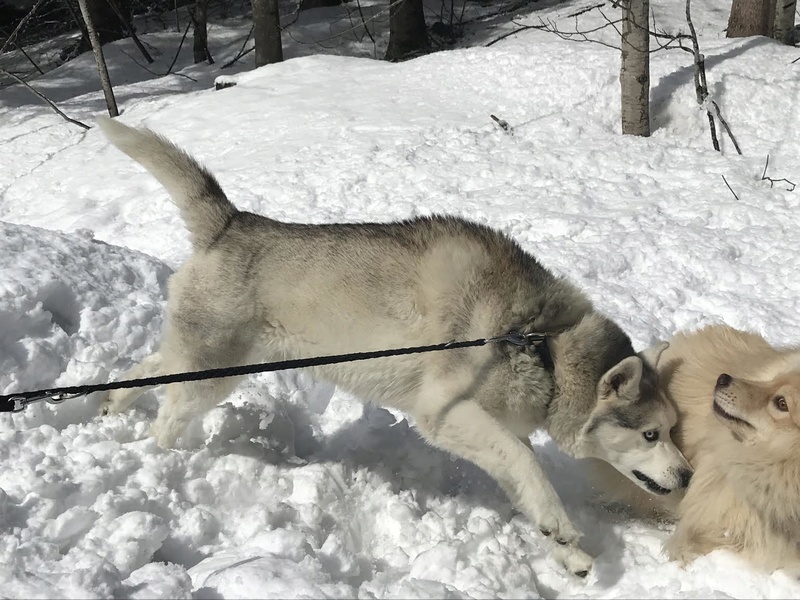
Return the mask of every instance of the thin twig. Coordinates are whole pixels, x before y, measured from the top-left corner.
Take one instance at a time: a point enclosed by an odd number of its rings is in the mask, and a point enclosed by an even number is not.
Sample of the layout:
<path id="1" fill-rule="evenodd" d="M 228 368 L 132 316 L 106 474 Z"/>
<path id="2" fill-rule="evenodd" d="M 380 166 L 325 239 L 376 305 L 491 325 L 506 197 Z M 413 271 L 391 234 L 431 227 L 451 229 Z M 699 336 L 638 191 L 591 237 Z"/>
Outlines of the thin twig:
<path id="1" fill-rule="evenodd" d="M 498 42 L 511 36 L 526 30 L 533 29 L 546 29 L 546 26 L 538 25 L 529 25 L 527 26 L 523 26 L 511 31 L 504 34 L 496 38 L 485 45 L 485 47 L 489 47 Z"/>
<path id="2" fill-rule="evenodd" d="M 49 99 L 24 80 L 16 75 L 4 69 L 0 69 L 0 73 L 1 73 L 14 79 L 27 88 L 38 97 L 49 105 L 56 113 L 69 122 L 88 130 L 89 126 L 79 121 L 69 117 L 64 113 Z"/>
<path id="3" fill-rule="evenodd" d="M 249 31 L 239 52 L 233 59 L 221 66 L 221 70 L 227 68 L 231 66 L 250 51 L 246 52 L 245 53 L 244 49 L 248 42 L 253 32 L 254 26 L 251 26 Z M 251 51 L 254 50 L 254 47 L 249 50 Z"/>
<path id="4" fill-rule="evenodd" d="M 776 179 L 766 176 L 767 171 L 769 163 L 769 155 L 767 155 L 765 166 L 762 174 L 761 181 L 769 181 L 771 189 L 775 183 L 781 182 L 785 182 L 792 186 L 791 188 L 786 191 L 793 192 L 796 187 L 795 183 L 789 180 L 784 178 Z"/>
<path id="5" fill-rule="evenodd" d="M 736 200 L 739 201 L 739 197 L 737 195 L 728 183 L 724 175 L 721 175 L 722 178 L 726 185 L 733 195 Z"/>
<path id="6" fill-rule="evenodd" d="M 140 63 L 130 54 L 124 50 L 120 49 L 118 50 L 132 60 L 135 64 L 149 73 L 158 77 L 164 77 L 171 74 L 177 76 L 183 77 L 188 79 L 196 83 L 198 80 L 191 77 L 191 76 L 181 73 L 170 73 L 162 74 L 154 71 L 150 69 L 146 66 Z"/>

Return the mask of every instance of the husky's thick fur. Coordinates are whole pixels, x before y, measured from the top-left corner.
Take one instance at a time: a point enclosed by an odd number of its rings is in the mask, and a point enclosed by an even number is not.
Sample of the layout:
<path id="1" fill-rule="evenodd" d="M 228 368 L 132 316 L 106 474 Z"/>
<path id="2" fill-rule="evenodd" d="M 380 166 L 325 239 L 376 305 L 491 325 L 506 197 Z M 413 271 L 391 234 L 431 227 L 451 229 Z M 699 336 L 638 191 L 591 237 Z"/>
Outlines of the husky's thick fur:
<path id="1" fill-rule="evenodd" d="M 170 280 L 167 319 L 160 350 L 126 374 L 126 378 L 271 360 L 421 345 L 502 335 L 513 330 L 548 334 L 553 367 L 548 370 L 538 352 L 502 344 L 314 368 L 315 373 L 368 400 L 408 412 L 426 441 L 474 463 L 493 476 L 517 506 L 553 540 L 556 557 L 573 573 L 585 577 L 592 559 L 579 548 L 577 532 L 531 449 L 528 436 L 535 429 L 545 427 L 561 449 L 576 457 L 595 456 L 610 461 L 642 486 L 663 494 L 685 486 L 691 473 L 688 464 L 668 438 L 676 417 L 672 407 L 658 395 L 654 367 L 663 345 L 637 357 L 627 336 L 611 321 L 593 310 L 589 301 L 571 284 L 555 277 L 505 235 L 478 224 L 451 217 L 420 218 L 396 223 L 311 225 L 283 223 L 235 209 L 213 176 L 184 152 L 156 134 L 103 118 L 99 123 L 112 143 L 146 168 L 166 187 L 184 217 L 194 245 L 194 254 Z M 172 446 L 191 419 L 214 407 L 231 392 L 237 380 L 227 379 L 171 385 L 151 431 L 161 446 Z M 104 406 L 106 412 L 122 412 L 142 391 L 113 391 Z"/>
<path id="2" fill-rule="evenodd" d="M 718 548 L 726 548 L 742 555 L 757 567 L 772 570 L 784 568 L 800 574 L 800 348 L 775 349 L 760 336 L 721 325 L 715 325 L 690 333 L 680 333 L 672 339 L 658 366 L 660 383 L 678 410 L 679 422 L 675 437 L 676 443 L 696 470 L 684 498 L 679 493 L 665 499 L 643 496 L 622 477 L 609 472 L 598 482 L 608 494 L 632 505 L 642 513 L 679 519 L 676 531 L 667 543 L 666 549 L 671 558 L 684 562 Z"/>

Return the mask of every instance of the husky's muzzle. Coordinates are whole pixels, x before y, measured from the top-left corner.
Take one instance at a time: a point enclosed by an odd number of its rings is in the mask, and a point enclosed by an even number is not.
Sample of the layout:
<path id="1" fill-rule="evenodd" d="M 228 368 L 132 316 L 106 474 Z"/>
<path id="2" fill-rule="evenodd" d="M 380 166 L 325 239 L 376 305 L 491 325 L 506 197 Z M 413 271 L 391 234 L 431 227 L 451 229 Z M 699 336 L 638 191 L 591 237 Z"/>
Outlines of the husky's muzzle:
<path id="1" fill-rule="evenodd" d="M 652 479 L 641 472 L 637 470 L 633 470 L 632 473 L 637 479 L 644 483 L 648 490 L 655 494 L 664 495 L 669 494 L 672 490 L 663 487 L 658 484 Z M 691 474 L 690 472 L 687 479 L 691 479 Z M 685 478 L 682 473 L 682 483 Z"/>

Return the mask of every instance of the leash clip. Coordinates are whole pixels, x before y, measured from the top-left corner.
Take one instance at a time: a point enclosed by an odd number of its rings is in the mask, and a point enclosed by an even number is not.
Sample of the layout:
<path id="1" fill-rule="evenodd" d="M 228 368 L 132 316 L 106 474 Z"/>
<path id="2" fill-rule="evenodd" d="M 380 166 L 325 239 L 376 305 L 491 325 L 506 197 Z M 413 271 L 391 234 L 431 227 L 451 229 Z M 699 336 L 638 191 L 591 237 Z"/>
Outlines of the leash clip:
<path id="1" fill-rule="evenodd" d="M 525 334 L 517 331 L 512 331 L 504 335 L 490 338 L 486 341 L 493 343 L 504 342 L 520 347 L 533 346 L 543 343 L 546 339 L 546 335 L 535 333 L 529 333 Z"/>
<path id="2" fill-rule="evenodd" d="M 44 400 L 49 404 L 56 405 L 73 398 L 83 395 L 79 393 L 45 393 L 47 392 L 28 397 L 24 396 L 11 396 L 8 401 L 14 404 L 9 412 L 16 413 L 23 412 L 30 404 Z"/>
<path id="3" fill-rule="evenodd" d="M 23 412 L 26 408 L 29 402 L 27 398 L 20 396 L 12 396 L 8 401 L 13 402 L 13 406 L 10 411 L 10 412 L 14 413 Z"/>

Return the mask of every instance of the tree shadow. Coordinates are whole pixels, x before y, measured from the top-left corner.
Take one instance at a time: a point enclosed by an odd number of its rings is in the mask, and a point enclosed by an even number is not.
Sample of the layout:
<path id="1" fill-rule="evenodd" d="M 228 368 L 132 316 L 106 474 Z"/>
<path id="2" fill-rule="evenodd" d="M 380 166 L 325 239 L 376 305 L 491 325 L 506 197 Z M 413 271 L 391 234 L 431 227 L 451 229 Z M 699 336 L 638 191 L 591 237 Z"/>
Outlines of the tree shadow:
<path id="1" fill-rule="evenodd" d="M 659 79 L 658 83 L 651 87 L 650 95 L 651 109 L 651 120 L 653 127 L 653 131 L 667 127 L 672 121 L 670 108 L 676 91 L 682 87 L 693 82 L 695 67 L 692 57 L 687 65 Z M 713 77 L 709 72 L 713 67 L 725 61 L 736 57 L 755 47 L 776 43 L 768 38 L 760 37 L 748 38 L 737 46 L 715 55 L 705 55 L 705 66 L 710 80 L 709 85 L 713 87 L 716 92 L 720 93 L 724 89 L 719 82 L 714 82 Z"/>

